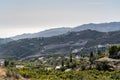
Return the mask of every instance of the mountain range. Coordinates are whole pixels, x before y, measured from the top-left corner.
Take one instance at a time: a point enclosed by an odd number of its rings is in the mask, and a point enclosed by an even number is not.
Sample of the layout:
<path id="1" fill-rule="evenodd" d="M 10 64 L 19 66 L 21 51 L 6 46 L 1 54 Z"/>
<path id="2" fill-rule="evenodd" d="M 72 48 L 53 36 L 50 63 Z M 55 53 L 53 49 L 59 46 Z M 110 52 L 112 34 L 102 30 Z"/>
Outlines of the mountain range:
<path id="1" fill-rule="evenodd" d="M 110 23 L 106 23 L 96 24 L 90 23 L 92 24 L 86 24 L 73 28 L 57 28 L 44 31 L 32 34 L 26 34 L 20 35 L 13 37 L 4 39 L 0 39 L 0 56 L 7 56 L 16 57 L 16 59 L 26 58 L 27 57 L 34 56 L 38 56 L 36 57 L 43 55 L 59 54 L 71 52 L 76 52 L 76 51 L 80 53 L 90 53 L 91 50 L 93 50 L 93 48 L 99 45 L 115 44 L 119 44 L 120 42 L 120 22 L 112 22 Z"/>
<path id="2" fill-rule="evenodd" d="M 24 58 L 30 56 L 37 56 L 37 57 L 42 55 L 46 55 L 59 54 L 65 53 L 77 50 L 78 52 L 82 50 L 80 49 L 83 49 L 82 53 L 89 53 L 89 49 L 95 48 L 94 47 L 99 45 L 114 44 L 119 44 L 120 42 L 120 31 L 108 32 L 100 32 L 93 30 L 83 30 L 85 31 L 73 32 L 69 32 L 69 33 L 57 36 L 49 37 L 34 38 L 30 39 L 24 39 L 12 41 L 6 44 L 0 46 L 0 56 L 10 56 L 14 57 L 13 56 L 17 58 L 18 59 Z"/>
<path id="3" fill-rule="evenodd" d="M 79 26 L 78 26 L 74 28 L 68 28 L 70 27 L 66 28 L 65 27 L 61 28 L 57 28 L 51 29 L 36 33 L 30 34 L 25 34 L 19 35 L 12 37 L 11 38 L 11 39 L 16 40 L 28 38 L 32 38 L 43 37 L 48 37 L 55 36 L 67 33 L 68 32 L 76 32 L 85 30 L 89 29 L 98 31 L 103 32 L 118 31 L 120 30 L 120 22 L 112 22 L 108 23 L 104 23 L 94 24 L 95 23 L 86 24 Z"/>
<path id="4" fill-rule="evenodd" d="M 24 39 L 27 38 L 31 38 L 44 37 L 49 37 L 59 35 L 64 34 L 70 31 L 72 29 L 70 28 L 53 28 L 55 29 L 51 29 L 43 31 L 36 33 L 30 34 L 26 34 L 18 35 L 14 37 L 11 38 L 14 40 Z"/>

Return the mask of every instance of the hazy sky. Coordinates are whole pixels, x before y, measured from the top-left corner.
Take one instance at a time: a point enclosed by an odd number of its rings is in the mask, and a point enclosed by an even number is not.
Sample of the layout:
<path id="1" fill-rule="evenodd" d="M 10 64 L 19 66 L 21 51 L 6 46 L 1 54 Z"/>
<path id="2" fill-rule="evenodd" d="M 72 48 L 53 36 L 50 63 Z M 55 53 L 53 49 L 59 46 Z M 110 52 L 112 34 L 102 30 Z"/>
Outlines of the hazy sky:
<path id="1" fill-rule="evenodd" d="M 32 33 L 41 31 L 46 29 L 58 27 L 72 27 L 80 25 L 86 23 L 98 23 L 107 22 L 120 21 L 120 0 L 0 0 L 0 37 L 5 37 L 12 36 L 24 33 Z"/>

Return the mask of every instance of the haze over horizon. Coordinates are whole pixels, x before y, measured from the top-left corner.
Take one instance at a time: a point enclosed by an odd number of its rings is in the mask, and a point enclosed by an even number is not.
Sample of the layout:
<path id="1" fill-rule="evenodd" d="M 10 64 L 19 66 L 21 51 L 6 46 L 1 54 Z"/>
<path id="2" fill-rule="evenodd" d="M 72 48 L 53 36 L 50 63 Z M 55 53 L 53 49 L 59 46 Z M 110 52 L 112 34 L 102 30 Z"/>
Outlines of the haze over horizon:
<path id="1" fill-rule="evenodd" d="M 0 38 L 3 38 L 17 35 L 25 33 L 33 33 L 41 31 L 52 28 L 67 27 L 75 27 L 79 25 L 90 23 L 96 23 L 113 22 L 120 21 L 120 9 L 119 11 L 120 4 L 119 6 L 120 0 L 1 0 L 0 3 Z"/>

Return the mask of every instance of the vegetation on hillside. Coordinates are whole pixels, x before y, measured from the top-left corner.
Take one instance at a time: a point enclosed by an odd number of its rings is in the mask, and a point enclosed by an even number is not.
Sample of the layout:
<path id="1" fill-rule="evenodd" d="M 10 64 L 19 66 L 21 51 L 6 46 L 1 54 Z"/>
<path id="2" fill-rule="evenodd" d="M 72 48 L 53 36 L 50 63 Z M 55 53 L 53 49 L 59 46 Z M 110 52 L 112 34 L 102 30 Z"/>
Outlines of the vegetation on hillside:
<path id="1" fill-rule="evenodd" d="M 113 46 L 109 48 L 109 57 L 111 58 L 120 59 L 120 46 Z"/>
<path id="2" fill-rule="evenodd" d="M 30 60 L 21 61 L 9 60 L 5 60 L 5 64 L 4 65 L 6 69 L 6 75 L 5 73 L 7 79 L 14 79 L 23 80 L 27 79 L 32 80 L 68 80 L 119 80 L 120 78 L 120 68 L 119 61 L 120 61 L 118 57 L 116 58 L 118 59 L 111 59 L 116 57 L 114 57 L 108 58 L 106 55 L 107 51 L 106 53 L 102 53 L 102 52 L 98 50 L 97 53 L 92 52 L 88 55 L 79 54 L 75 54 L 69 53 L 66 55 L 65 54 L 61 56 L 62 55 L 54 55 L 41 57 L 33 59 L 34 58 L 30 58 Z M 109 56 L 114 55 L 114 56 L 119 56 L 118 54 L 120 50 L 120 47 L 118 46 L 111 46 L 108 50 Z M 108 61 L 106 60 L 107 58 L 108 60 Z M 18 68 L 17 66 L 18 64 Z M 24 67 L 21 67 L 22 66 Z"/>

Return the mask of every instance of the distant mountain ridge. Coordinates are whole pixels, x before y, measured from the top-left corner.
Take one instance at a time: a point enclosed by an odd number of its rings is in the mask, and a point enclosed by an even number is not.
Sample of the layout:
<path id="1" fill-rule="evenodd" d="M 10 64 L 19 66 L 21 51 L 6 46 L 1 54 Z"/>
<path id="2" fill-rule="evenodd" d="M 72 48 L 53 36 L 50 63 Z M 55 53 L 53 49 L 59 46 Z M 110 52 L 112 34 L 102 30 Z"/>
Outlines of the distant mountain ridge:
<path id="1" fill-rule="evenodd" d="M 31 38 L 44 37 L 48 37 L 55 36 L 67 33 L 68 32 L 72 29 L 70 28 L 53 28 L 55 29 L 51 29 L 43 31 L 37 33 L 29 34 L 24 34 L 13 37 L 11 38 L 14 40 L 24 39 L 27 38 Z"/>
<path id="2" fill-rule="evenodd" d="M 100 32 L 93 30 L 83 30 L 85 31 L 73 32 L 69 32 L 69 33 L 57 36 L 47 37 L 36 38 L 28 39 L 23 39 L 10 42 L 6 44 L 0 46 L 0 56 L 13 56 L 19 58 L 17 59 L 25 58 L 29 56 L 33 56 L 38 55 L 36 56 L 47 55 L 51 55 L 55 53 L 56 54 L 67 53 L 69 51 L 74 50 L 78 49 L 76 50 L 81 50 L 83 48 L 82 54 L 83 53 L 89 53 L 89 51 L 88 50 L 95 46 L 99 45 L 99 44 L 103 45 L 108 44 L 120 44 L 120 31 L 108 32 Z"/>
<path id="3" fill-rule="evenodd" d="M 32 34 L 26 34 L 20 35 L 13 37 L 11 37 L 11 39 L 16 40 L 28 38 L 32 38 L 43 37 L 50 37 L 59 35 L 64 34 L 68 32 L 74 32 L 81 31 L 89 29 L 98 31 L 103 32 L 118 31 L 120 30 L 120 22 L 112 22 L 108 23 L 104 23 L 94 24 L 95 23 L 86 24 L 79 26 L 78 26 L 74 28 L 66 28 L 62 27 L 64 28 L 59 28 L 51 29 L 36 33 Z"/>
<path id="4" fill-rule="evenodd" d="M 120 22 L 109 22 L 111 23 L 106 23 L 94 24 L 95 23 L 85 24 L 74 28 L 73 31 L 80 31 L 89 29 L 98 31 L 103 32 L 108 32 L 115 31 L 119 31 L 120 29 Z"/>

